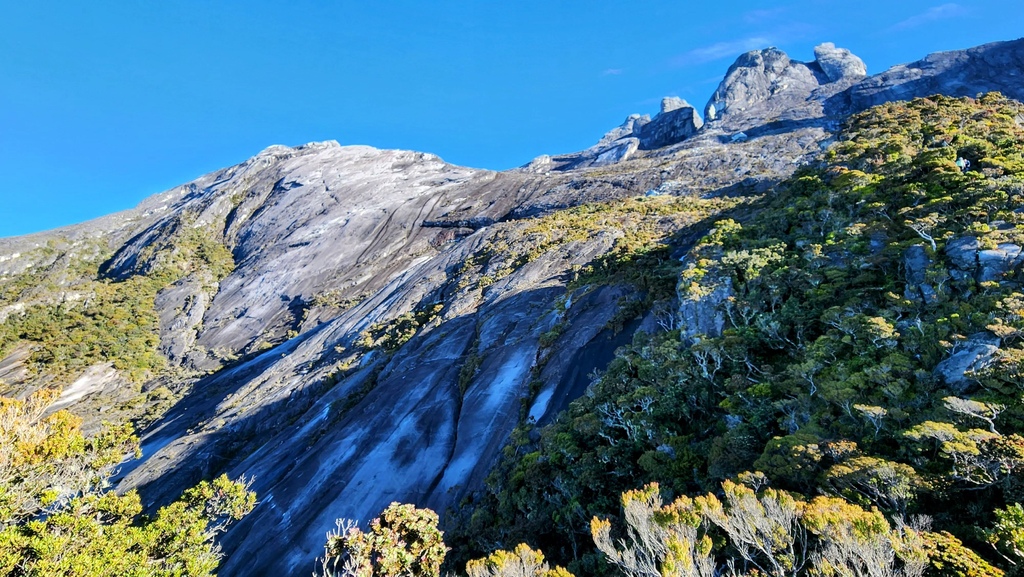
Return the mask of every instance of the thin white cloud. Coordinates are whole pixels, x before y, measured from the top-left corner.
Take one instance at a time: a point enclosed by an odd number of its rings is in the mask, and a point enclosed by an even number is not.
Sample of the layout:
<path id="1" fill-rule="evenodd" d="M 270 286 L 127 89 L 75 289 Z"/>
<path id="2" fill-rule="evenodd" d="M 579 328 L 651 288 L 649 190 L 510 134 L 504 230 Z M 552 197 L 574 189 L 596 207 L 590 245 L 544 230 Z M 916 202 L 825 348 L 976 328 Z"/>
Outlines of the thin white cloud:
<path id="1" fill-rule="evenodd" d="M 742 53 L 770 46 L 772 42 L 768 37 L 756 36 L 725 42 L 720 42 L 691 50 L 672 59 L 671 64 L 676 67 L 681 67 L 706 63 L 728 57 L 735 57 Z"/>
<path id="2" fill-rule="evenodd" d="M 742 14 L 741 19 L 748 24 L 761 24 L 766 20 L 774 19 L 776 17 L 788 11 L 788 7 L 775 7 L 777 8 L 751 10 Z"/>
<path id="3" fill-rule="evenodd" d="M 898 31 L 917 27 L 934 21 L 951 18 L 960 17 L 968 13 L 967 9 L 960 5 L 955 3 L 948 3 L 930 8 L 924 12 L 913 16 L 895 24 L 888 29 L 891 31 Z"/>
<path id="4" fill-rule="evenodd" d="M 624 69 L 614 68 L 610 68 L 602 71 L 602 76 L 616 75 L 620 75 L 624 73 Z"/>

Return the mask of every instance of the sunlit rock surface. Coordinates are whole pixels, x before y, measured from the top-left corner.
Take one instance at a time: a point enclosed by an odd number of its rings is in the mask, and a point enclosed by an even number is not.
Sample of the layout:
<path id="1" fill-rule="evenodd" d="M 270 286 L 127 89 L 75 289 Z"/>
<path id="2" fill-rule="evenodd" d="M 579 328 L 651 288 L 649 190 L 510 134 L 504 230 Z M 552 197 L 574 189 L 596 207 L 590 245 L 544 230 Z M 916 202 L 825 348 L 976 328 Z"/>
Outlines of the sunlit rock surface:
<path id="1" fill-rule="evenodd" d="M 633 115 L 588 151 L 540 157 L 523 168 L 500 173 L 450 165 L 434 155 L 325 142 L 296 147 L 272 146 L 250 159 L 148 199 L 135 209 L 65 229 L 0 241 L 0 275 L 11 275 L 40 264 L 58 269 L 60 257 L 39 251 L 52 241 L 85 252 L 98 243 L 113 251 L 102 272 L 112 280 L 152 270 L 152 251 L 185 227 L 199 227 L 232 251 L 236 268 L 221 280 L 192 274 L 160 292 L 155 300 L 160 319 L 160 350 L 175 368 L 186 395 L 143 432 L 143 459 L 123 467 L 118 488 L 140 488 L 147 503 L 163 504 L 200 479 L 223 473 L 250 477 L 261 502 L 253 513 L 224 536 L 224 576 L 308 574 L 336 517 L 367 520 L 395 499 L 443 510 L 478 488 L 520 417 L 546 422 L 586 389 L 591 371 L 605 367 L 615 347 L 629 341 L 637 322 L 616 333 L 607 327 L 630 288 L 610 285 L 572 295 L 566 289 L 574 271 L 612 249 L 615 232 L 560 246 L 482 288 L 461 272 L 468 258 L 510 233 L 524 230 L 536 217 L 584 203 L 645 195 L 739 196 L 764 194 L 827 145 L 842 114 L 890 99 L 947 91 L 970 95 L 993 88 L 1021 98 L 1021 40 L 939 55 L 865 79 L 856 56 L 824 44 L 810 63 L 795 62 L 776 48 L 747 53 L 733 65 L 709 103 L 717 118 L 707 124 L 683 101 L 667 98 L 655 118 Z M 440 304 L 439 314 L 391 354 L 381 350 L 353 357 L 364 330 Z M 698 298 L 685 293 L 673 319 L 689 338 L 717 332 L 722 323 L 714 303 L 728 298 L 730 286 Z M 961 247 L 950 258 L 963 264 L 961 273 L 987 278 L 1019 263 L 1019 246 Z M 72 409 L 128 384 L 103 364 L 92 367 L 64 391 L 60 403 Z M 41 385 L 24 366 L 31 351 L 19 346 L 0 361 L 0 377 L 11 394 Z M 953 381 L 988 361 L 991 343 L 982 341 L 945 365 L 944 377 Z M 678 256 L 713 223 L 704 222 L 676 238 Z M 908 274 L 917 279 L 928 261 L 922 250 L 907 254 Z M 561 334 L 552 346 L 541 346 L 541 336 L 558 326 Z M 19 303 L 0 311 L 0 318 L 17 311 Z"/>

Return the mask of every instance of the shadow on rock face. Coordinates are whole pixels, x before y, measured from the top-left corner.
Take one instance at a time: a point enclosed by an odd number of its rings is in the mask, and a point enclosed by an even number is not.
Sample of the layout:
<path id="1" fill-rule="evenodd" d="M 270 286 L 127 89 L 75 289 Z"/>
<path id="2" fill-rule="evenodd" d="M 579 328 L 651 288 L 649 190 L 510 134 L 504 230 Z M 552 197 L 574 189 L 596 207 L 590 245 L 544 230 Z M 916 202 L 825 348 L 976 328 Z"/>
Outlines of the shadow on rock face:
<path id="1" fill-rule="evenodd" d="M 528 396 L 539 353 L 538 336 L 551 328 L 547 312 L 565 289 L 554 287 L 522 292 L 497 302 L 486 310 L 453 318 L 416 335 L 390 357 L 376 356 L 335 383 L 322 382 L 294 388 L 293 396 L 262 405 L 218 428 L 230 398 L 246 383 L 261 380 L 302 378 L 284 369 L 285 360 L 301 343 L 287 343 L 201 381 L 146 436 L 144 447 L 148 460 L 172 459 L 178 464 L 146 482 L 145 467 L 126 469 L 122 475 L 157 506 L 172 500 L 185 488 L 221 472 L 251 477 L 260 502 L 255 511 L 225 534 L 222 544 L 227 555 L 221 575 L 282 575 L 307 566 L 321 553 L 325 534 L 339 517 L 368 520 L 395 499 L 443 510 L 480 485 L 521 416 L 522 399 Z M 544 378 L 555 384 L 538 416 L 545 422 L 587 387 L 589 372 L 608 363 L 616 347 L 628 341 L 637 322 L 613 338 L 602 327 L 614 314 L 622 290 L 609 287 L 593 291 L 573 305 L 566 317 L 565 343 L 558 348 L 559 359 L 548 362 Z M 471 354 L 482 358 L 471 382 L 465 383 L 461 370 Z M 294 340 L 316 339 L 315 333 Z"/>
<path id="2" fill-rule="evenodd" d="M 1021 81 L 1021 74 L 1024 69 L 1024 39 L 1011 41 L 992 43 L 964 50 L 935 53 L 915 62 L 896 66 L 882 73 L 869 77 L 827 100 L 825 104 L 826 113 L 831 116 L 840 116 L 861 111 L 882 103 L 941 94 L 956 97 L 965 96 L 974 97 L 980 93 L 998 91 L 1010 98 L 1024 100 L 1024 85 Z"/>

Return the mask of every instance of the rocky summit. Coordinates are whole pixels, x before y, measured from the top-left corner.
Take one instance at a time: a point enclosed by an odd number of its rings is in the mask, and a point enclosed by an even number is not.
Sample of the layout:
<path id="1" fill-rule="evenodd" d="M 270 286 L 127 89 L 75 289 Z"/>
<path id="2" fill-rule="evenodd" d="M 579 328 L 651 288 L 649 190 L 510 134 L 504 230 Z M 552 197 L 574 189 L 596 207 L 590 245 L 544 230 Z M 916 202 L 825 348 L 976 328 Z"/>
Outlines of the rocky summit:
<path id="1" fill-rule="evenodd" d="M 775 47 L 744 53 L 731 65 L 702 112 L 682 99 L 666 97 L 655 116 L 632 115 L 585 151 L 541 156 L 521 168 L 500 172 L 454 166 L 431 154 L 320 142 L 297 147 L 271 146 L 250 159 L 157 195 L 130 210 L 75 226 L 0 241 L 0 393 L 20 399 L 46 387 L 62 389 L 49 410 L 67 409 L 82 418 L 84 431 L 97 432 L 102 421 L 134 421 L 141 435 L 142 458 L 123 464 L 115 478 L 118 491 L 137 489 L 152 509 L 169 503 L 191 486 L 224 473 L 249 479 L 259 501 L 253 511 L 223 534 L 221 575 L 308 575 L 338 517 L 368 521 L 394 500 L 434 509 L 452 524 L 481 491 L 514 432 L 554 423 L 637 334 L 676 331 L 691 344 L 735 324 L 737 287 L 730 279 L 692 292 L 681 275 L 717 222 L 748 222 L 799 168 L 817 164 L 850 116 L 881 104 L 940 94 L 955 97 L 998 91 L 1009 99 L 1024 100 L 1024 39 L 938 54 L 870 76 L 860 58 L 828 42 L 815 48 L 813 62 L 797 62 Z M 945 243 L 947 256 L 992 283 L 1019 267 L 1020 246 Z M 894 297 L 925 303 L 939 292 L 933 249 L 925 243 L 900 255 L 909 284 Z M 996 357 L 999 339 L 967 335 L 940 368 L 954 382 Z M 923 240 L 936 225 L 924 217 L 919 226 Z"/>

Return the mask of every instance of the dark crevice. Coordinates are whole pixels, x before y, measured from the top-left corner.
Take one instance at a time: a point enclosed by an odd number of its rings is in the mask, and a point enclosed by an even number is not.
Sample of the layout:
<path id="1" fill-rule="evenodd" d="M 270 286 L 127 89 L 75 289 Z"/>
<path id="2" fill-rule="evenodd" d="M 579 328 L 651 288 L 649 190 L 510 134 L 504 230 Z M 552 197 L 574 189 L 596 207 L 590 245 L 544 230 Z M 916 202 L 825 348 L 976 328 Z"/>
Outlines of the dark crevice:
<path id="1" fill-rule="evenodd" d="M 454 386 L 458 389 L 457 401 L 453 418 L 453 433 L 449 452 L 444 461 L 443 465 L 435 478 L 428 487 L 425 494 L 429 495 L 433 493 L 443 479 L 451 463 L 455 457 L 456 451 L 458 447 L 459 433 L 459 425 L 461 421 L 465 392 L 462 388 L 462 383 L 457 381 Z M 469 344 L 460 358 L 459 366 L 461 367 L 459 374 L 461 374 L 471 356 L 475 355 L 479 340 L 479 324 L 477 323 L 475 327 L 475 331 L 474 338 L 470 340 Z"/>

